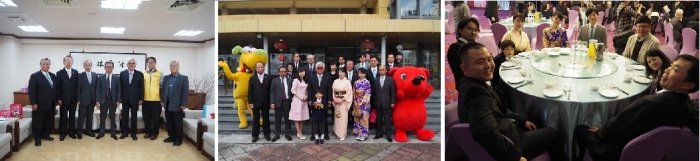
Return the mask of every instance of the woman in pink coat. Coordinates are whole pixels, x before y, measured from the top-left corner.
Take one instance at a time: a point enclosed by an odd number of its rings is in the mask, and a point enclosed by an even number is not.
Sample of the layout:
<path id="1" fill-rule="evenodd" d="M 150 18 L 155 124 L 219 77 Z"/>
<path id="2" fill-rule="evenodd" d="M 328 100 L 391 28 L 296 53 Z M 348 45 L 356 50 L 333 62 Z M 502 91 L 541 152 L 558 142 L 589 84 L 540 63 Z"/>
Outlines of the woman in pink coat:
<path id="1" fill-rule="evenodd" d="M 339 78 L 334 81 L 332 86 L 333 94 L 333 105 L 335 109 L 334 114 L 333 130 L 337 137 L 338 136 L 339 140 L 343 141 L 347 135 L 348 116 L 348 112 L 353 101 L 353 95 L 354 93 L 350 81 L 346 78 L 346 74 L 347 74 L 345 70 L 340 70 L 338 74 L 339 74 Z"/>
<path id="2" fill-rule="evenodd" d="M 304 121 L 309 119 L 309 113 L 307 103 L 307 93 L 306 89 L 308 85 L 306 81 L 305 83 L 306 78 L 305 74 L 305 70 L 299 70 L 297 78 L 293 80 L 291 92 L 294 96 L 292 100 L 291 106 L 289 114 L 289 120 L 295 121 L 295 124 L 297 132 L 297 137 L 302 140 L 306 138 L 303 134 L 302 130 L 303 122 Z"/>

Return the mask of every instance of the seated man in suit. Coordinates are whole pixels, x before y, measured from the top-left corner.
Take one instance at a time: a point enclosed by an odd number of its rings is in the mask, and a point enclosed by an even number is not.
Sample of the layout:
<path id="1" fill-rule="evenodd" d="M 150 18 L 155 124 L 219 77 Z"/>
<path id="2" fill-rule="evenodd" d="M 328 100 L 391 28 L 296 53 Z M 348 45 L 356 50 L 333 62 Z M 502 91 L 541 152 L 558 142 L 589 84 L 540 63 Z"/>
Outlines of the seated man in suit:
<path id="1" fill-rule="evenodd" d="M 166 125 L 168 132 L 169 137 L 165 139 L 164 142 L 173 142 L 173 146 L 179 146 L 182 144 L 183 126 L 183 121 L 184 115 L 183 111 L 186 107 L 188 103 L 188 96 L 189 84 L 188 77 L 179 73 L 180 66 L 178 61 L 171 61 L 170 66 L 171 74 L 164 77 L 163 85 L 161 93 L 161 105 L 165 108 Z"/>
<path id="2" fill-rule="evenodd" d="M 634 102 L 618 114 L 610 119 L 601 127 L 590 127 L 586 125 L 579 125 L 574 132 L 574 142 L 578 144 L 579 152 L 578 160 L 582 160 L 585 150 L 588 150 L 591 157 L 595 160 L 619 160 L 623 147 L 631 140 L 655 128 L 662 126 L 671 126 L 680 127 L 685 125 L 692 119 L 693 109 L 688 93 L 692 93 L 698 91 L 698 59 L 689 55 L 681 55 L 672 63 L 671 67 L 667 68 L 662 77 L 660 83 L 663 89 L 654 95 L 648 95 Z"/>
<path id="3" fill-rule="evenodd" d="M 684 11 L 681 9 L 677 9 L 673 18 L 669 20 L 669 23 L 672 25 L 673 29 L 673 34 L 675 42 L 682 45 L 683 35 L 682 36 L 682 31 L 685 25 L 684 21 L 683 20 L 683 15 Z"/>
<path id="4" fill-rule="evenodd" d="M 582 27 L 581 28 L 581 33 L 578 37 L 579 42 L 580 41 L 588 41 L 592 39 L 596 39 L 599 43 L 604 43 L 606 47 L 607 45 L 607 31 L 606 27 L 602 26 L 602 24 L 597 24 L 598 19 L 599 17 L 598 12 L 595 8 L 591 7 L 587 9 L 585 13 L 587 17 L 589 24 Z"/>
<path id="5" fill-rule="evenodd" d="M 463 45 L 460 49 L 461 63 L 460 67 L 466 77 L 461 80 L 459 91 L 458 114 L 460 123 L 470 123 L 473 139 L 479 143 L 495 160 L 507 160 L 512 161 L 516 160 L 533 159 L 549 149 L 552 160 L 565 160 L 558 156 L 565 153 L 554 151 L 563 149 L 557 142 L 557 131 L 551 127 L 539 129 L 531 122 L 527 120 L 525 115 L 513 113 L 509 108 L 508 102 L 505 98 L 505 95 L 496 88 L 492 88 L 490 82 L 493 77 L 494 65 L 492 54 L 488 51 L 484 45 L 474 42 L 470 42 Z M 523 129 L 528 130 L 524 133 Z"/>

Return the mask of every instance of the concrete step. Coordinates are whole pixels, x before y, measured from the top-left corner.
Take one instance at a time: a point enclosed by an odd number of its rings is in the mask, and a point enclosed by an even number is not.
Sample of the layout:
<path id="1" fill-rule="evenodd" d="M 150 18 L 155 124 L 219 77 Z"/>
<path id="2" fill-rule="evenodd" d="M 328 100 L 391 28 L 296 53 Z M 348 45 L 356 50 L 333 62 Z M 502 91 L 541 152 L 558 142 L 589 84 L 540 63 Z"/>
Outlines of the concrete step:
<path id="1" fill-rule="evenodd" d="M 439 102 L 425 102 L 426 108 L 429 111 L 433 110 L 440 111 L 442 110 L 441 103 Z M 234 103 L 233 102 L 227 103 L 223 103 L 220 101 L 219 100 L 219 105 L 218 107 L 219 111 L 226 110 L 236 110 L 232 107 L 234 107 Z"/>
<path id="2" fill-rule="evenodd" d="M 250 125 L 245 129 L 239 129 L 237 124 L 233 125 L 225 124 L 219 124 L 219 134 L 236 134 L 238 135 L 242 134 L 246 135 L 252 134 L 252 125 Z M 311 122 L 305 122 L 302 128 L 302 132 L 304 132 L 306 136 L 312 131 Z M 425 128 L 434 131 L 437 137 L 440 133 L 440 125 L 426 125 Z M 291 125 L 292 137 L 297 133 L 294 124 Z M 376 130 L 372 128 L 369 132 L 371 137 L 375 137 L 373 136 L 376 135 Z M 275 124 L 270 125 L 271 134 L 274 135 Z M 350 125 L 348 128 L 348 136 L 352 136 L 352 128 Z M 328 125 L 329 133 L 333 133 L 333 125 Z M 415 136 L 415 133 L 409 131 L 408 135 L 411 135 Z M 284 130 L 284 125 L 281 126 L 282 130 Z M 259 132 L 262 133 L 262 127 Z M 396 129 L 392 128 L 392 132 Z M 282 135 L 284 134 L 282 131 Z"/>

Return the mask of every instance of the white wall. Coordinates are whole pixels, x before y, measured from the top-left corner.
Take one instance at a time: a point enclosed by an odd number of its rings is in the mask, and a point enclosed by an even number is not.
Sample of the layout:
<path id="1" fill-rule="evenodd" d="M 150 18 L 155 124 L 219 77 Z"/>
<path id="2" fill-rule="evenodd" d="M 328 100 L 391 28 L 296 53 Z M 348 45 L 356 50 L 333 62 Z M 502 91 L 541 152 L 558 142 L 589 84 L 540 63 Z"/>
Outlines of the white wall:
<path id="1" fill-rule="evenodd" d="M 11 92 L 19 90 L 27 83 L 30 75 L 40 69 L 39 60 L 44 57 L 48 57 L 52 62 L 50 71 L 54 73 L 63 68 L 62 58 L 72 52 L 78 52 L 82 51 L 91 52 L 115 52 L 126 53 L 130 52 L 141 53 L 146 53 L 148 57 L 154 56 L 157 60 L 157 69 L 161 70 L 166 74 L 170 74 L 169 65 L 170 61 L 175 60 L 180 61 L 180 73 L 187 75 L 195 73 L 214 72 L 216 69 L 214 65 L 215 60 L 214 45 L 213 41 L 202 43 L 185 43 L 141 41 L 80 40 L 48 40 L 26 39 L 16 39 L 11 36 L 0 37 L 0 52 L 4 59 L 9 54 L 12 61 L 2 61 L 0 64 L 0 75 L 13 75 L 12 80 L 0 79 L 0 101 L 7 102 L 13 102 L 13 97 Z M 80 72 L 84 71 L 83 66 L 72 66 Z M 14 63 L 6 64 L 8 62 L 16 62 Z M 204 66 L 211 66 L 208 69 Z M 121 71 L 113 71 L 116 73 Z"/>

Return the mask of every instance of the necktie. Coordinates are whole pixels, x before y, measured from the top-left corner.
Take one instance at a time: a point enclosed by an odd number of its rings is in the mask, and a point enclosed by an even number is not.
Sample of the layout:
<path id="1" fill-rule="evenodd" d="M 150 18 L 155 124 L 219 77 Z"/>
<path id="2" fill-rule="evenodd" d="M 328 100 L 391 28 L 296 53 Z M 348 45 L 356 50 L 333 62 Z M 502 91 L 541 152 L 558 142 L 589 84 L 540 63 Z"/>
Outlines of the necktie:
<path id="1" fill-rule="evenodd" d="M 310 65 L 309 68 L 309 70 L 313 70 L 313 65 Z"/>
<path id="2" fill-rule="evenodd" d="M 168 93 L 168 97 L 169 99 L 172 94 L 172 90 L 174 83 L 174 82 L 176 78 L 174 75 L 170 80 L 170 84 L 168 90 L 169 88 Z"/>
<path id="3" fill-rule="evenodd" d="M 263 79 L 262 75 L 259 75 L 259 79 L 261 84 L 263 83 Z"/>
<path id="4" fill-rule="evenodd" d="M 389 69 L 393 68 L 393 64 L 390 64 L 389 67 Z"/>
<path id="5" fill-rule="evenodd" d="M 384 83 L 384 78 L 386 77 L 382 76 L 380 80 L 380 87 L 384 88 L 383 87 Z"/>
<path id="6" fill-rule="evenodd" d="M 111 91 L 110 93 L 111 89 L 111 85 L 110 78 L 111 75 L 107 75 L 107 84 L 106 82 L 107 88 L 106 86 L 107 90 L 106 89 L 107 93 L 107 96 L 108 98 L 111 97 Z"/>
<path id="7" fill-rule="evenodd" d="M 654 79 L 652 82 L 650 90 L 650 93 L 648 94 L 654 94 L 656 93 L 657 79 L 655 78 L 651 78 Z"/>
<path id="8" fill-rule="evenodd" d="M 321 84 L 322 79 L 322 75 L 318 75 L 318 86 L 322 85 Z"/>
<path id="9" fill-rule="evenodd" d="M 348 74 L 348 80 L 352 80 L 352 71 L 351 71 L 349 72 L 348 72 L 347 76 Z"/>
<path id="10" fill-rule="evenodd" d="M 376 77 L 376 73 L 377 75 L 376 69 L 372 69 L 373 77 L 377 78 Z"/>
<path id="11" fill-rule="evenodd" d="M 589 35 L 589 39 L 592 39 L 595 27 L 594 25 L 591 25 L 590 30 L 591 30 Z"/>
<path id="12" fill-rule="evenodd" d="M 47 79 L 50 84 L 50 87 L 53 88 L 53 83 L 48 73 L 45 74 L 45 75 Z"/>
<path id="13" fill-rule="evenodd" d="M 287 85 L 285 80 L 287 80 L 283 78 L 283 79 L 280 80 L 283 82 L 281 82 L 283 86 L 283 89 L 282 89 L 284 96 L 283 95 L 284 100 L 285 100 L 289 99 L 286 97 L 288 96 L 287 93 L 286 88 L 287 90 Z"/>
<path id="14" fill-rule="evenodd" d="M 91 85 L 91 77 L 90 73 L 87 73 L 88 81 Z"/>
<path id="15" fill-rule="evenodd" d="M 295 62 L 295 69 L 298 69 L 298 62 Z"/>
<path id="16" fill-rule="evenodd" d="M 133 72 L 130 71 L 129 74 L 129 84 L 131 84 L 131 81 L 133 76 Z"/>

